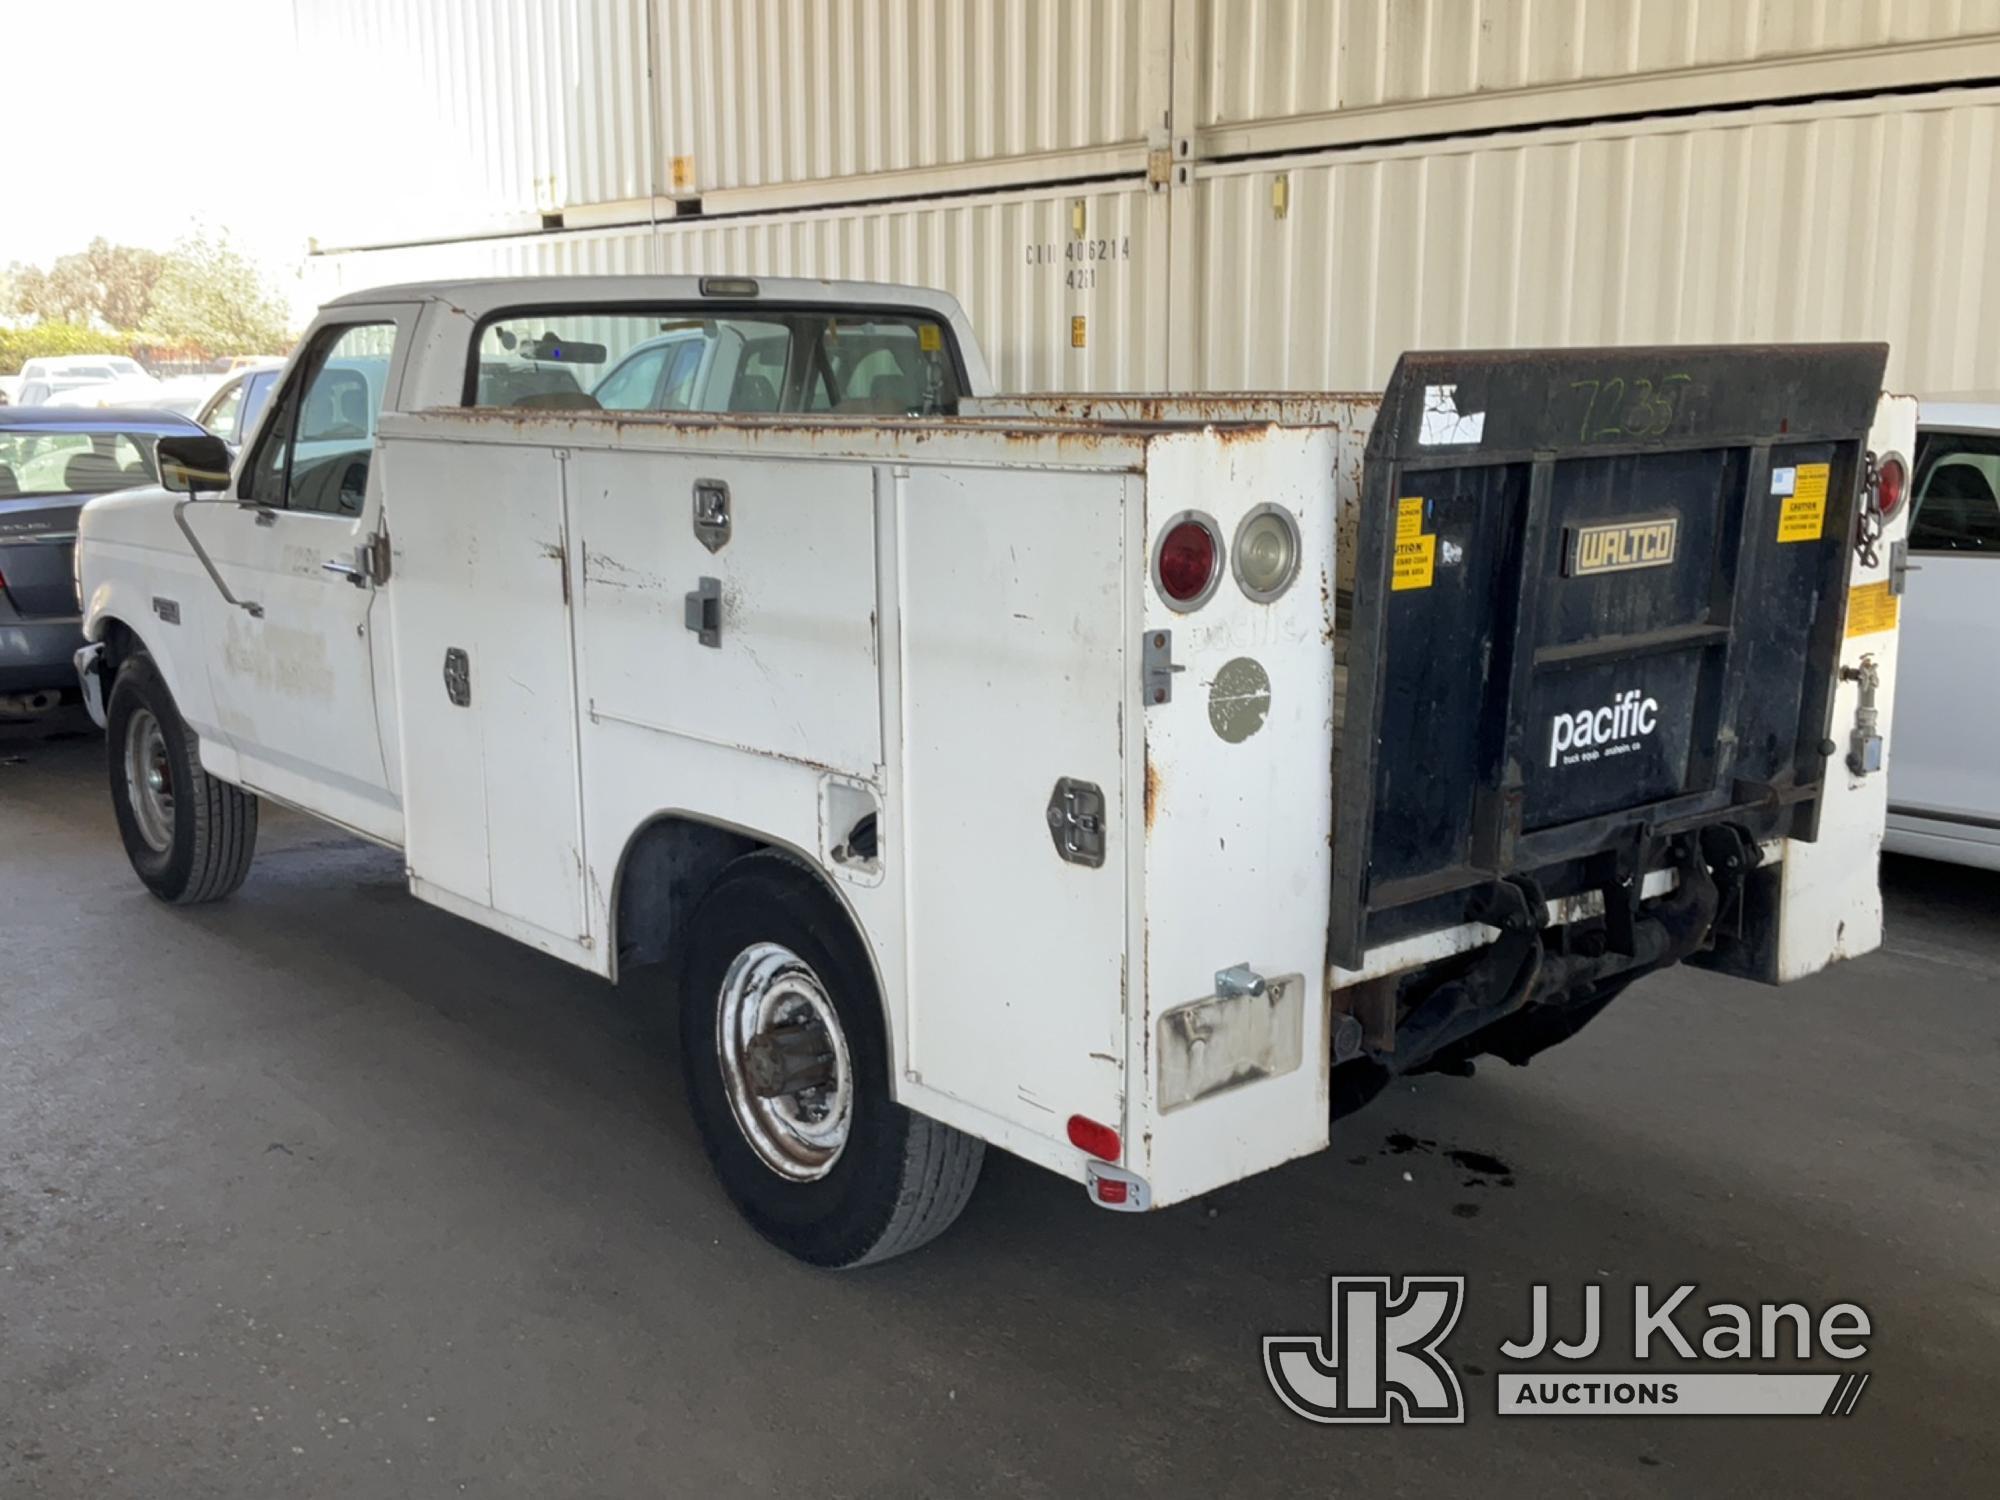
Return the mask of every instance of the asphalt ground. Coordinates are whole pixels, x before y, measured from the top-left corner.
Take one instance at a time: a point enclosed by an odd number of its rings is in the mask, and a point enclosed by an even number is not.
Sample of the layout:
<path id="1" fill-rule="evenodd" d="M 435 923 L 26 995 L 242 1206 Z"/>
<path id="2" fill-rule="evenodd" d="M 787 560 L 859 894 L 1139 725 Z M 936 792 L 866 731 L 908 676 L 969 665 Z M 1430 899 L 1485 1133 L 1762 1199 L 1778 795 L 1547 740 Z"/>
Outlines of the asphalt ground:
<path id="1" fill-rule="evenodd" d="M 176 911 L 148 897 L 126 866 L 107 803 L 102 742 L 70 718 L 0 735 L 0 1493 L 38 1497 L 799 1495 L 1840 1495 L 2000 1493 L 2000 1116 L 2000 878 L 1891 859 L 1887 947 L 1782 991 L 1680 969 L 1639 984 L 1578 1038 L 1530 1067 L 1405 1083 L 1337 1127 L 1331 1151 L 1150 1217 L 1103 1213 L 1068 1183 L 997 1152 L 957 1228 L 923 1252 L 861 1273 L 825 1274 L 791 1263 L 739 1223 L 710 1176 L 683 1106 L 664 982 L 642 973 L 617 990 L 408 897 L 394 855 L 268 809 L 256 869 L 234 900 Z M 1629 1287 L 1700 1283 L 1693 1300 L 1858 1302 L 1871 1316 L 1866 1396 L 1847 1418 L 1497 1417 L 1498 1343 L 1526 1332 L 1528 1286 L 1552 1285 L 1561 1333 L 1586 1281 L 1606 1286 L 1606 1345 L 1629 1345 Z M 1261 1336 L 1325 1330 L 1330 1274 L 1462 1274 L 1467 1306 L 1446 1347 L 1467 1388 L 1462 1426 L 1319 1427 L 1285 1411 L 1262 1373 Z"/>

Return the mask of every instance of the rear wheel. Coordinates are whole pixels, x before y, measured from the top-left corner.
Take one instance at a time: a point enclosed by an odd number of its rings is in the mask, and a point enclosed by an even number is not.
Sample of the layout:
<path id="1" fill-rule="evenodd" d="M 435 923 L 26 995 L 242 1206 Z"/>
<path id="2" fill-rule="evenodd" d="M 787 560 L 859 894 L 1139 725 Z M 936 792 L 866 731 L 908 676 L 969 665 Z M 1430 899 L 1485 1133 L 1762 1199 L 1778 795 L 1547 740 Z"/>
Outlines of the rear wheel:
<path id="1" fill-rule="evenodd" d="M 680 1004 L 683 1057 L 690 1103 L 708 1155 L 727 1192 L 752 1225 L 787 1252 L 816 1265 L 845 1268 L 879 1261 L 921 1246 L 951 1225 L 971 1195 L 983 1157 L 983 1142 L 897 1105 L 890 1095 L 889 1056 L 880 1000 L 862 945 L 845 914 L 810 872 L 785 855 L 762 852 L 743 857 L 726 869 L 693 913 Z"/>
<path id="2" fill-rule="evenodd" d="M 166 686 L 149 656 L 141 652 L 128 658 L 120 668 L 106 707 L 108 765 L 114 812 L 129 859 L 143 882 L 160 899 L 182 905 L 218 900 L 239 888 L 254 856 L 258 807 L 255 796 L 206 773 L 201 767 L 197 738 L 181 719 Z"/>

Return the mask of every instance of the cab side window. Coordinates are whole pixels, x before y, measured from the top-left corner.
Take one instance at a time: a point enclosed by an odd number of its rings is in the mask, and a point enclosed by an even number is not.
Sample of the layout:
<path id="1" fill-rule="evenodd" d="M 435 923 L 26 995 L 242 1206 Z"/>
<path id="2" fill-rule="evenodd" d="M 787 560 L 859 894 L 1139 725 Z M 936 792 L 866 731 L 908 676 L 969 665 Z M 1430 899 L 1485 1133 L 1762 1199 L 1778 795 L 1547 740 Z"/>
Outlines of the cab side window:
<path id="1" fill-rule="evenodd" d="M 349 517 L 360 513 L 364 496 L 375 425 L 384 397 L 395 332 L 394 323 L 361 323 L 323 328 L 281 392 L 245 473 L 240 498 L 267 507 Z"/>
<path id="2" fill-rule="evenodd" d="M 1912 552 L 2000 553 L 2000 437 L 1936 432 L 1926 435 L 1919 454 L 1919 480 L 1908 541 Z"/>

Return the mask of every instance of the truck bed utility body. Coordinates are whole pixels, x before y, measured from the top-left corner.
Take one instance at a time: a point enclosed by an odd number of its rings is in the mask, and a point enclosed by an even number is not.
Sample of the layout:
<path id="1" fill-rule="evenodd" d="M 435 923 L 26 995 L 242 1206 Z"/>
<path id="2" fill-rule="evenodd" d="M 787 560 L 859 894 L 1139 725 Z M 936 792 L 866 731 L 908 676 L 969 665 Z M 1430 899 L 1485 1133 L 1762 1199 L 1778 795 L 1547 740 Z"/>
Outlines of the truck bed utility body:
<path id="1" fill-rule="evenodd" d="M 968 1152 L 989 1141 L 1080 1181 L 1106 1207 L 1166 1206 L 1327 1145 L 1331 1120 L 1404 1072 L 1526 1057 L 1572 1033 L 1636 976 L 1685 959 L 1776 983 L 1874 946 L 1894 616 L 1849 607 L 1894 582 L 1870 475 L 1910 444 L 1915 408 L 1880 394 L 1880 346 L 1408 354 L 1382 396 L 998 397 L 950 299 L 906 289 L 644 279 L 398 288 L 327 308 L 287 383 L 341 370 L 355 324 L 379 329 L 386 393 L 368 445 L 288 508 L 256 467 L 293 409 L 282 394 L 216 494 L 123 496 L 85 513 L 86 687 L 143 653 L 198 746 L 199 774 L 290 803 L 404 850 L 415 894 L 606 977 L 669 959 L 697 1021 L 689 1083 L 718 1171 L 758 1227 L 809 1258 L 852 1264 L 927 1238 L 956 1207 L 826 1239 L 864 1162 L 871 1058 L 905 1142 L 936 1126 Z M 571 353 L 624 373 L 662 350 L 649 389 L 754 409 L 612 409 L 626 375 L 574 382 L 553 368 Z M 502 364 L 514 405 L 476 404 Z M 127 785 L 113 704 L 113 793 Z"/>

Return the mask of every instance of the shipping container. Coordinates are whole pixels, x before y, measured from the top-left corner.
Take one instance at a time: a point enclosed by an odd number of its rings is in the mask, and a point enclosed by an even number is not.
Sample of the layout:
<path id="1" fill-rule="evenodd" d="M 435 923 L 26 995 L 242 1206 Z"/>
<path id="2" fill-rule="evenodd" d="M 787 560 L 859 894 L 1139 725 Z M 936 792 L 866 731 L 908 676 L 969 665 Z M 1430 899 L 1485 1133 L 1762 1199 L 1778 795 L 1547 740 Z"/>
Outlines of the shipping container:
<path id="1" fill-rule="evenodd" d="M 1167 195 L 1137 180 L 1117 187 L 1003 194 L 809 213 L 672 222 L 659 228 L 659 270 L 668 273 L 783 275 L 903 282 L 936 287 L 956 295 L 972 319 L 1000 387 L 1020 391 L 1154 388 L 1167 379 L 1165 335 Z"/>
<path id="2" fill-rule="evenodd" d="M 319 242 L 329 248 L 541 228 L 571 205 L 622 205 L 627 219 L 649 216 L 653 191 L 648 0 L 296 0 L 302 97 L 339 98 L 346 106 L 309 146 Z"/>
<path id="3" fill-rule="evenodd" d="M 682 220 L 658 226 L 330 256 L 340 288 L 434 276 L 524 274 L 561 270 L 817 276 L 909 282 L 948 289 L 967 306 L 1004 391 L 1378 389 L 1402 350 L 1583 344 L 1887 339 L 1893 387 L 1926 395 L 2000 391 L 2000 290 L 1990 288 L 1991 246 L 2000 242 L 2000 88 L 1899 96 L 1190 167 L 1188 187 L 1150 188 L 1146 181 L 785 214 Z"/>
<path id="4" fill-rule="evenodd" d="M 308 260 L 307 287 L 315 305 L 358 290 L 411 282 L 512 276 L 648 274 L 657 268 L 657 246 L 649 227 L 466 240 L 317 255 Z"/>
<path id="5" fill-rule="evenodd" d="M 1557 123 L 1986 79 L 2000 75 L 2000 0 L 1475 0 L 1183 0 L 1174 25 L 1195 32 L 1178 56 L 1190 62 L 1195 98 L 1176 97 L 1202 158 Z"/>
<path id="6" fill-rule="evenodd" d="M 817 199 L 890 198 L 1139 170 L 1150 139 L 1166 146 L 1172 0 L 657 0 L 658 104 L 666 192 L 701 195 L 710 210 L 807 206 Z"/>
<path id="7" fill-rule="evenodd" d="M 334 248 L 534 230 L 646 223 L 700 207 L 706 214 L 779 211 L 1108 180 L 1217 160 L 1979 81 L 2000 76 L 2000 0 L 1138 0 L 401 0 L 295 0 L 306 90 L 352 98 L 361 80 L 371 107 L 351 111 L 316 158 L 319 243 Z"/>
<path id="8" fill-rule="evenodd" d="M 1173 386 L 1185 389 L 1377 389 L 1403 349 L 1839 339 L 1890 341 L 1890 386 L 1926 395 L 2000 388 L 2000 288 L 1992 285 L 1993 246 L 2000 243 L 2000 89 L 1879 98 L 1195 167 L 1192 191 L 1174 191 Z"/>

